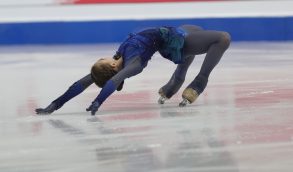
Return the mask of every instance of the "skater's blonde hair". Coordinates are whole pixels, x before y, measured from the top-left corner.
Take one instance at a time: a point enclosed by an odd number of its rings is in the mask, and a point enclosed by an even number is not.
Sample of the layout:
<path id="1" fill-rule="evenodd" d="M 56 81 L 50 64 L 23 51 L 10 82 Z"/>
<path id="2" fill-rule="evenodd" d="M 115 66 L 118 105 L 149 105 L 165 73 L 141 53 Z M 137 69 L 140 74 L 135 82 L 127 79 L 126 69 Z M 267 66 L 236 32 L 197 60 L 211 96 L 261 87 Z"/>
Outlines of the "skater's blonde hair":
<path id="1" fill-rule="evenodd" d="M 102 88 L 108 80 L 112 78 L 116 73 L 117 75 L 117 71 L 114 70 L 111 66 L 112 65 L 97 62 L 92 66 L 91 71 L 91 76 L 94 82 L 98 87 Z"/>
<path id="2" fill-rule="evenodd" d="M 97 86 L 101 88 L 103 88 L 107 81 L 111 79 L 112 77 L 118 73 L 110 64 L 101 63 L 98 61 L 92 66 L 91 71 L 91 75 L 92 79 Z M 124 83 L 124 81 L 122 81 L 119 86 L 118 85 L 117 91 L 121 91 L 123 87 Z"/>

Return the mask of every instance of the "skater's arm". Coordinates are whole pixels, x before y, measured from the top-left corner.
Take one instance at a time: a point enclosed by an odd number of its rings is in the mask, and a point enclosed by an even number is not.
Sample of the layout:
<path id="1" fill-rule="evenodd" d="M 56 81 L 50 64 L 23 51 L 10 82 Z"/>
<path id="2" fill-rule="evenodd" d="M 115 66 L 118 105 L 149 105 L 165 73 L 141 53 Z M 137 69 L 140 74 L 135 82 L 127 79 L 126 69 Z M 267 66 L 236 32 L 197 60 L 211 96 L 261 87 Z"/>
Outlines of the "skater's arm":
<path id="1" fill-rule="evenodd" d="M 60 108 L 68 101 L 82 92 L 89 86 L 93 83 L 93 81 L 90 74 L 87 75 L 79 80 L 69 87 L 69 89 L 61 96 L 52 102 L 56 102 L 58 106 L 58 110 Z"/>
<path id="2" fill-rule="evenodd" d="M 36 109 L 36 113 L 39 114 L 49 114 L 56 110 L 60 108 L 68 101 L 82 92 L 89 86 L 93 83 L 93 81 L 90 74 L 87 75 L 79 80 L 69 87 L 69 88 L 66 92 L 51 103 L 48 107 L 44 108 L 40 108 Z"/>
<path id="3" fill-rule="evenodd" d="M 136 75 L 142 71 L 143 69 L 142 65 L 141 64 L 141 59 L 142 58 L 139 57 L 135 58 L 129 63 L 113 77 L 109 80 L 106 83 L 97 97 L 92 103 L 92 105 L 86 110 L 91 111 L 91 112 L 93 116 L 98 109 L 101 104 L 115 91 L 120 84 L 121 82 L 130 77 Z"/>

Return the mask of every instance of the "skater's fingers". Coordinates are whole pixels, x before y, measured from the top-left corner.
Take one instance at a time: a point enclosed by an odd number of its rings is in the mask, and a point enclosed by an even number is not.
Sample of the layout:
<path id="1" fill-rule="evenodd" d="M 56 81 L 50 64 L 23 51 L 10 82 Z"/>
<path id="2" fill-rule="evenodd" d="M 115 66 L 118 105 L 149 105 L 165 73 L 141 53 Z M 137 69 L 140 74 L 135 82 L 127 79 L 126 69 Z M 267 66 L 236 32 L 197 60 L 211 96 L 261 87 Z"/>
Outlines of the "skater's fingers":
<path id="1" fill-rule="evenodd" d="M 39 108 L 35 109 L 36 114 L 40 115 L 43 114 L 51 114 L 47 111 L 45 111 L 47 110 L 42 108 Z"/>
<path id="2" fill-rule="evenodd" d="M 96 110 L 92 110 L 91 113 L 92 116 L 94 116 L 96 112 Z"/>
<path id="3" fill-rule="evenodd" d="M 41 113 L 44 109 L 40 108 L 36 108 L 38 109 L 35 109 L 36 114 L 37 113 Z"/>
<path id="4" fill-rule="evenodd" d="M 92 105 L 90 105 L 87 109 L 86 107 L 86 111 L 91 111 L 92 107 Z"/>
<path id="5" fill-rule="evenodd" d="M 87 111 L 91 111 L 91 115 L 95 115 L 95 114 L 98 110 L 100 106 L 99 102 L 95 101 L 97 102 L 92 102 L 92 103 L 88 109 L 87 107 Z"/>

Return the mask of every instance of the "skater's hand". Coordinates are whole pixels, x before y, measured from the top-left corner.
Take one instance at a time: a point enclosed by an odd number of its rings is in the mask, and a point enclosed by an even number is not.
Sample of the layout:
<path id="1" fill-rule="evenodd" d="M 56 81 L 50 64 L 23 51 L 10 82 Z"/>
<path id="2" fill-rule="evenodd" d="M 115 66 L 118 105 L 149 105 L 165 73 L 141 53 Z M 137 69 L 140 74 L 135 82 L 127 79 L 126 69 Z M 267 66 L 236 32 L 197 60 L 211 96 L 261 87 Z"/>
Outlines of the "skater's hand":
<path id="1" fill-rule="evenodd" d="M 50 105 L 45 108 L 39 108 L 35 109 L 36 114 L 41 115 L 47 115 L 52 113 L 53 112 L 58 108 L 55 107 L 57 107 L 55 103 L 51 103 Z"/>
<path id="2" fill-rule="evenodd" d="M 99 102 L 93 101 L 95 102 L 91 102 L 93 103 L 85 110 L 87 111 L 91 111 L 91 115 L 95 115 L 95 114 L 98 110 L 98 109 L 100 106 Z"/>

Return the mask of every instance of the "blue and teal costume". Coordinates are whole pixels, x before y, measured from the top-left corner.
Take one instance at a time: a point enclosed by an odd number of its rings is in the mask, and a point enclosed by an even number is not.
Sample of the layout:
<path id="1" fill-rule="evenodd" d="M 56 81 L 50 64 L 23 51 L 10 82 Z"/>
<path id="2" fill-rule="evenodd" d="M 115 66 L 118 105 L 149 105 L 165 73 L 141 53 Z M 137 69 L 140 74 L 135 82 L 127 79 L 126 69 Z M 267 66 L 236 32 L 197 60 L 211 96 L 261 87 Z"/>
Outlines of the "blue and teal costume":
<path id="1" fill-rule="evenodd" d="M 121 44 L 117 52 L 123 59 L 123 67 L 127 69 L 134 58 L 140 58 L 141 66 L 135 70 L 129 70 L 128 74 L 133 73 L 129 75 L 133 76 L 139 73 L 146 67 L 148 62 L 151 58 L 155 52 L 159 51 L 162 56 L 167 59 L 172 61 L 176 64 L 184 62 L 183 49 L 185 32 L 179 28 L 169 27 L 162 27 L 158 28 L 148 29 L 137 33 L 133 33 L 129 35 L 127 39 Z M 98 96 L 94 101 L 95 102 L 101 104 L 115 91 L 120 83 L 115 84 L 111 78 L 105 85 Z M 124 81 L 128 76 L 122 76 Z"/>
<path id="2" fill-rule="evenodd" d="M 139 73 L 146 67 L 149 60 L 150 60 L 154 53 L 158 51 L 163 57 L 175 63 L 176 64 L 184 62 L 184 56 L 182 51 L 184 43 L 184 38 L 186 34 L 182 29 L 173 27 L 158 27 L 144 30 L 137 33 L 133 33 L 129 34 L 125 41 L 121 44 L 117 52 L 117 55 L 123 57 L 123 68 L 131 68 L 132 63 L 135 58 L 140 58 L 140 67 L 133 70 L 129 70 L 131 77 Z M 85 90 L 90 84 L 85 84 L 82 79 L 73 84 L 64 94 L 52 102 L 56 105 L 56 110 L 63 106 L 65 103 Z M 111 78 L 105 85 L 102 89 L 100 93 L 97 97 L 93 102 L 94 105 L 99 106 L 116 90 L 120 83 L 115 83 Z M 122 76 L 122 81 L 128 77 L 122 75 Z"/>
<path id="3" fill-rule="evenodd" d="M 154 53 L 158 51 L 163 57 L 177 64 L 178 64 L 170 80 L 161 89 L 166 96 L 168 98 L 172 97 L 181 87 L 185 79 L 186 73 L 196 54 L 197 55 L 206 53 L 206 55 L 200 70 L 198 74 L 192 82 L 186 88 L 191 88 L 201 95 L 207 84 L 209 76 L 213 69 L 217 65 L 224 53 L 229 47 L 231 39 L 229 33 L 221 31 L 214 31 L 204 30 L 200 27 L 193 25 L 183 25 L 178 28 L 172 27 L 162 27 L 147 29 L 136 33 L 130 34 L 124 42 L 120 45 L 116 56 L 123 57 L 123 68 L 105 84 L 100 93 L 87 110 L 94 114 L 102 103 L 117 89 L 118 91 L 120 85 L 124 80 L 141 72 L 147 65 Z M 90 73 L 88 75 L 76 82 L 61 96 L 54 101 L 46 108 L 35 109 L 38 114 L 44 114 L 51 113 L 55 110 L 59 109 L 66 102 L 80 93 L 93 83 L 93 80 Z"/>

